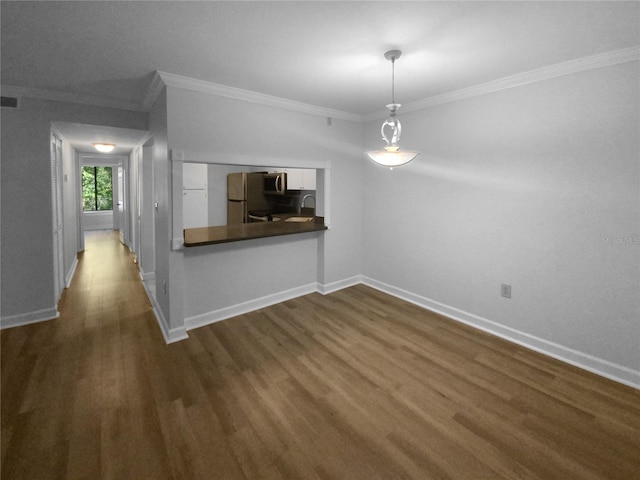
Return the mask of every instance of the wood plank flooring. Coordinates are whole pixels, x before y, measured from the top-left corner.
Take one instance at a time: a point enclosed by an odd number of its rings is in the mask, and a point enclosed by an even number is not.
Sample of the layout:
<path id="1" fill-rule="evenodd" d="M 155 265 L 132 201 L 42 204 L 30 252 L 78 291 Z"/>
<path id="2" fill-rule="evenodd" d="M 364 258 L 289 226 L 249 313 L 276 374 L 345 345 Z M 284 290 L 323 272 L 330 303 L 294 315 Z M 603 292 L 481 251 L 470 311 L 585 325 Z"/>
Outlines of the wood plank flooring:
<path id="1" fill-rule="evenodd" d="M 131 257 L 114 234 L 92 233 L 72 284 L 62 297 L 59 320 L 1 331 L 2 417 L 2 479 L 310 479 L 383 480 L 400 479 L 640 479 L 640 392 L 588 373 L 462 325 L 361 285 L 326 296 L 313 294 L 189 332 L 191 339 L 165 346 Z"/>

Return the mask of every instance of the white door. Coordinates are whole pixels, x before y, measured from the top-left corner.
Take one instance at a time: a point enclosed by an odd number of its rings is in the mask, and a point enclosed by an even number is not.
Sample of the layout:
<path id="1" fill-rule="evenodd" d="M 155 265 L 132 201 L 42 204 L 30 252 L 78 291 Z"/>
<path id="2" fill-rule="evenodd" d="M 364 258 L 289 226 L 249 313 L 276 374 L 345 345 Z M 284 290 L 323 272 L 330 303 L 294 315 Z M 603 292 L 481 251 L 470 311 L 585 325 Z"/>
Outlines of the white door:
<path id="1" fill-rule="evenodd" d="M 142 194 L 143 190 L 142 175 L 142 150 L 140 148 L 134 152 L 135 160 L 135 175 L 136 179 L 135 184 L 135 193 L 134 200 L 135 198 L 134 218 L 135 216 L 134 250 L 136 254 L 136 258 L 139 262 L 142 249 L 141 231 L 142 201 Z"/>
<path id="2" fill-rule="evenodd" d="M 124 170 L 122 166 L 118 166 L 117 172 L 118 196 L 117 206 L 118 212 L 118 219 L 119 235 L 120 241 L 124 246 L 125 242 L 125 238 L 126 208 L 125 209 L 126 202 L 125 179 L 125 174 Z"/>
<path id="3" fill-rule="evenodd" d="M 129 156 L 129 186 L 129 194 L 128 194 L 130 201 L 129 210 L 129 246 L 136 255 L 133 260 L 137 262 L 137 255 L 139 251 L 139 184 L 138 177 L 139 155 L 139 150 L 135 149 Z"/>
<path id="4" fill-rule="evenodd" d="M 64 277 L 64 233 L 62 204 L 62 140 L 52 133 L 51 136 L 51 172 L 52 194 L 52 220 L 53 242 L 54 291 L 55 303 L 59 301 L 61 295 L 65 284 Z"/>

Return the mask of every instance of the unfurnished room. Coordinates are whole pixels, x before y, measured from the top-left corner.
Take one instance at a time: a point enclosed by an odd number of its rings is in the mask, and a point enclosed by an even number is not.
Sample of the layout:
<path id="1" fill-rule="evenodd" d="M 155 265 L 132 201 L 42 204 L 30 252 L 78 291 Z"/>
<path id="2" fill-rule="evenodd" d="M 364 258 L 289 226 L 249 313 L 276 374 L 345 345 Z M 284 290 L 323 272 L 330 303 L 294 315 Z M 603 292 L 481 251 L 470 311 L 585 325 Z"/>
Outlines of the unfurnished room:
<path id="1" fill-rule="evenodd" d="M 640 480 L 640 1 L 10 1 L 0 0 L 1 147 L 0 198 L 1 479 L 416 480 L 445 479 Z"/>

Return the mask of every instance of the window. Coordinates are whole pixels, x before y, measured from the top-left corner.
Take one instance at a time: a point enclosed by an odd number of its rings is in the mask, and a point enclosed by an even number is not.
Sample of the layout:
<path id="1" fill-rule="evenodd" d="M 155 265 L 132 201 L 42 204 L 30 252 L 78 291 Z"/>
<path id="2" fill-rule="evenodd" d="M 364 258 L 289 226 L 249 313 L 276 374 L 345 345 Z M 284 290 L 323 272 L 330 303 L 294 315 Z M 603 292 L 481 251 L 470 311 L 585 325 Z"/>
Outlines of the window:
<path id="1" fill-rule="evenodd" d="M 83 211 L 96 211 L 113 210 L 112 181 L 112 167 L 84 166 L 82 172 L 82 184 L 83 206 Z"/>

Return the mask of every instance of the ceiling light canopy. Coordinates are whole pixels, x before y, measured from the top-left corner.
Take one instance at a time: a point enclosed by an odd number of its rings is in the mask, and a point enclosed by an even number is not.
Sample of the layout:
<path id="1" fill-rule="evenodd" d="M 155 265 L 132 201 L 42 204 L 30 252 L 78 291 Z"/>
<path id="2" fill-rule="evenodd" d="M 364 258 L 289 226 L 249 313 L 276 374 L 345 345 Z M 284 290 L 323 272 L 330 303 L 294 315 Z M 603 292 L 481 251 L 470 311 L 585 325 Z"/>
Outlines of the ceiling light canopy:
<path id="1" fill-rule="evenodd" d="M 108 153 L 112 151 L 114 149 L 116 145 L 115 144 L 97 143 L 92 143 L 92 144 L 96 149 L 98 151 L 102 153 Z"/>
<path id="2" fill-rule="evenodd" d="M 365 152 L 368 158 L 381 165 L 390 167 L 401 166 L 411 161 L 421 153 L 417 151 L 405 150 L 401 150 L 398 144 L 401 133 L 401 125 L 396 115 L 397 110 L 402 106 L 395 102 L 395 62 L 403 53 L 399 50 L 389 50 L 384 55 L 386 59 L 392 61 L 392 102 L 385 107 L 389 109 L 389 116 L 382 125 L 381 130 L 382 139 L 386 142 L 387 146 L 382 150 Z M 390 136 L 385 131 L 386 127 L 391 127 Z"/>

